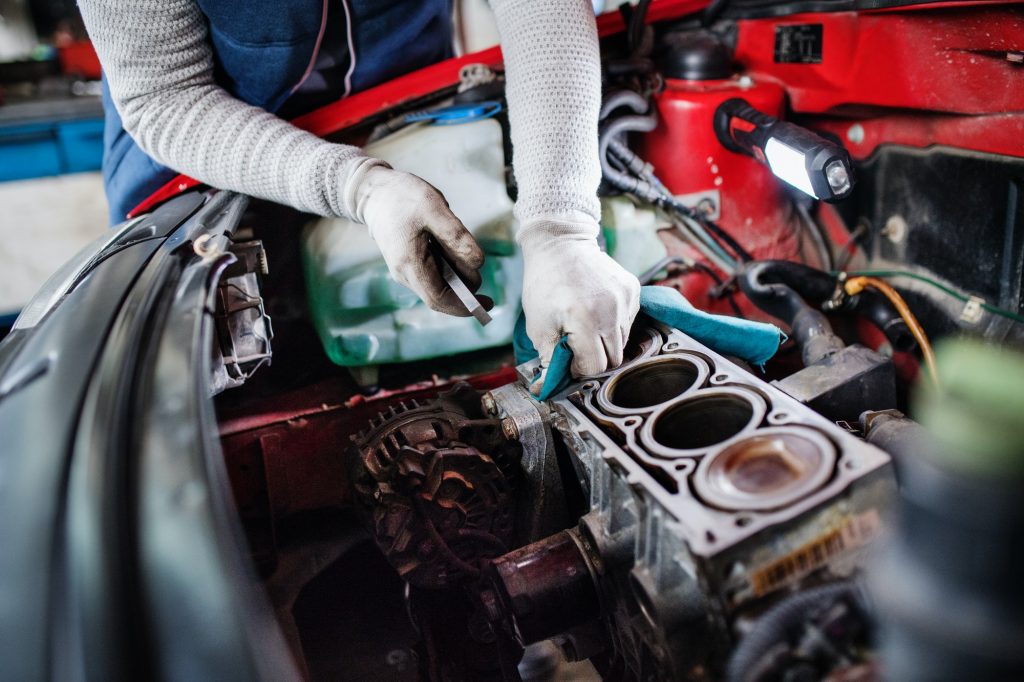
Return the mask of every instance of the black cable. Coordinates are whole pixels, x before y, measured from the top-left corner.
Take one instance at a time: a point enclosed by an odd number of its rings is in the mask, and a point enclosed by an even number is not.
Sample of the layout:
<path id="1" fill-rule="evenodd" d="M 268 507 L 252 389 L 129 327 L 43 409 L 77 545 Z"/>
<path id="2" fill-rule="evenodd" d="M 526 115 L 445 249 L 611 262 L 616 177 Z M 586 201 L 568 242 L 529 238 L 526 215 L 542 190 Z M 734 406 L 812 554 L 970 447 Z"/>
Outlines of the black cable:
<path id="1" fill-rule="evenodd" d="M 638 115 L 620 117 L 602 126 L 599 137 L 599 153 L 604 178 L 612 185 L 639 198 L 672 210 L 699 223 L 726 254 L 729 249 L 741 263 L 751 262 L 754 258 L 731 235 L 699 211 L 690 208 L 679 202 L 666 191 L 663 184 L 649 169 L 646 163 L 638 155 L 616 139 L 627 132 L 648 132 L 656 126 L 657 121 L 653 114 L 643 115 L 651 107 L 645 98 L 633 91 L 625 90 L 608 95 L 602 107 L 599 118 L 604 121 L 618 108 L 626 106 Z M 617 155 L 630 174 L 612 167 L 612 157 Z M 613 145 L 616 153 L 610 155 Z"/>
<path id="2" fill-rule="evenodd" d="M 643 42 L 643 33 L 645 26 L 647 12 L 652 0 L 640 0 L 635 7 L 629 18 L 628 35 L 629 50 L 632 56 L 636 56 Z"/>
<path id="3" fill-rule="evenodd" d="M 653 281 L 656 274 L 672 265 L 681 265 L 685 268 L 682 274 L 688 274 L 699 272 L 706 275 L 714 281 L 715 287 L 719 292 L 717 296 L 712 292 L 712 298 L 721 297 L 726 299 L 737 316 L 744 317 L 743 313 L 736 302 L 732 291 L 728 289 L 726 284 L 711 267 L 699 262 L 693 262 L 685 258 L 677 256 L 669 256 L 662 259 L 638 277 L 641 284 L 646 285 Z"/>
<path id="4" fill-rule="evenodd" d="M 722 13 L 728 4 L 729 0 L 712 0 L 704 9 L 701 15 L 701 23 L 705 26 L 710 26 Z"/>
<path id="5" fill-rule="evenodd" d="M 599 154 L 603 177 L 609 184 L 640 199 L 673 211 L 698 223 L 704 230 L 710 246 L 717 246 L 725 260 L 730 260 L 729 249 L 739 262 L 748 263 L 754 260 L 751 254 L 745 249 L 727 232 L 701 212 L 690 208 L 681 203 L 671 195 L 642 159 L 617 138 L 628 132 L 649 132 L 658 124 L 654 114 L 640 115 L 650 110 L 650 103 L 639 94 L 629 90 L 612 93 L 604 102 L 599 117 L 602 121 L 608 119 L 615 110 L 625 106 L 632 110 L 636 115 L 618 117 L 602 126 L 599 136 Z M 615 161 L 622 163 L 626 168 L 620 169 Z M 646 10 L 646 5 L 642 2 L 639 8 Z"/>
<path id="6" fill-rule="evenodd" d="M 670 197 L 667 201 L 667 206 L 681 215 L 688 217 L 698 222 L 704 227 L 715 237 L 732 251 L 740 262 L 746 263 L 754 260 L 751 254 L 747 251 L 727 232 L 716 223 L 697 210 L 688 207 Z"/>
<path id="7" fill-rule="evenodd" d="M 804 202 L 798 200 L 794 202 L 796 209 L 802 220 L 804 228 L 818 252 L 821 263 L 821 269 L 827 271 L 831 271 L 835 269 L 834 258 L 831 249 L 828 244 L 828 238 L 823 228 L 814 218 L 811 214 L 807 206 Z"/>
<path id="8" fill-rule="evenodd" d="M 702 263 L 696 262 L 692 265 L 693 269 L 701 272 L 709 276 L 715 283 L 721 297 L 725 298 L 737 316 L 742 318 L 744 315 L 735 300 L 734 295 L 727 287 L 726 283 L 708 266 Z"/>
<path id="9" fill-rule="evenodd" d="M 672 265 L 682 265 L 686 267 L 690 267 L 692 263 L 688 260 L 678 256 L 667 256 L 659 261 L 639 276 L 638 279 L 641 285 L 646 285 L 651 283 L 658 272 L 667 268 Z"/>
<path id="10" fill-rule="evenodd" d="M 696 214 L 695 219 L 699 222 L 713 234 L 726 243 L 740 260 L 745 263 L 753 260 L 752 255 L 747 251 L 727 232 L 716 223 L 708 218 L 695 211 Z"/>
<path id="11" fill-rule="evenodd" d="M 746 682 L 753 678 L 752 673 L 765 655 L 776 645 L 787 640 L 792 634 L 793 629 L 798 627 L 816 611 L 826 608 L 841 600 L 846 601 L 862 612 L 867 610 L 864 598 L 859 587 L 850 581 L 817 586 L 785 597 L 755 621 L 750 631 L 740 640 L 739 644 L 733 651 L 727 665 L 725 678 L 730 682 Z"/>

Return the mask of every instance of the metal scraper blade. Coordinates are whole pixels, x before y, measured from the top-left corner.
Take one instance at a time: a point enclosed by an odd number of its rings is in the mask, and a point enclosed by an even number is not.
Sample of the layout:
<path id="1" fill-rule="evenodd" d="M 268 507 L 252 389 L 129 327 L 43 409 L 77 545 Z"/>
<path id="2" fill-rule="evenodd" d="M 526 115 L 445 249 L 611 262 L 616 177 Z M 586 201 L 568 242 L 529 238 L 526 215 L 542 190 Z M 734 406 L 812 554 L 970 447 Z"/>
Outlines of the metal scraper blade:
<path id="1" fill-rule="evenodd" d="M 468 311 L 473 315 L 482 326 L 486 326 L 492 319 L 488 313 L 450 265 L 446 258 L 441 255 L 438 249 L 437 258 L 440 265 L 442 276 Z"/>

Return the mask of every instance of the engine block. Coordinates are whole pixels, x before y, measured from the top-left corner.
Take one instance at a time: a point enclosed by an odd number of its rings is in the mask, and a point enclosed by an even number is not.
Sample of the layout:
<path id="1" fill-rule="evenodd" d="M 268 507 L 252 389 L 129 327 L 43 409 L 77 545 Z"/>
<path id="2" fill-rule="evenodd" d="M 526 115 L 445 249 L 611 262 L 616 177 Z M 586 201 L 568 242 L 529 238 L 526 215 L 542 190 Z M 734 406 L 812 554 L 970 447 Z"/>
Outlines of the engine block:
<path id="1" fill-rule="evenodd" d="M 745 617 L 754 617 L 786 592 L 849 577 L 863 564 L 866 545 L 879 534 L 895 485 L 889 456 L 821 416 L 777 388 L 678 331 L 654 326 L 635 334 L 632 360 L 613 372 L 576 383 L 539 410 L 551 431 L 548 446 L 567 452 L 590 505 L 572 535 L 596 585 L 604 635 L 614 643 L 617 673 L 628 679 L 699 679 L 720 674 L 727 651 L 741 635 Z M 529 619 L 517 605 L 528 604 L 531 595 L 517 592 L 525 582 L 515 579 L 516 567 L 534 560 L 521 550 L 515 563 L 500 562 L 494 588 L 512 621 Z M 521 401 L 531 401 L 526 388 L 537 372 L 537 361 L 518 367 L 522 383 L 495 390 L 490 397 L 503 415 Z M 586 657 L 586 638 L 563 632 L 562 643 Z M 537 543 L 539 556 L 547 552 L 551 539 Z M 566 603 L 564 609 L 586 611 L 581 605 Z"/>

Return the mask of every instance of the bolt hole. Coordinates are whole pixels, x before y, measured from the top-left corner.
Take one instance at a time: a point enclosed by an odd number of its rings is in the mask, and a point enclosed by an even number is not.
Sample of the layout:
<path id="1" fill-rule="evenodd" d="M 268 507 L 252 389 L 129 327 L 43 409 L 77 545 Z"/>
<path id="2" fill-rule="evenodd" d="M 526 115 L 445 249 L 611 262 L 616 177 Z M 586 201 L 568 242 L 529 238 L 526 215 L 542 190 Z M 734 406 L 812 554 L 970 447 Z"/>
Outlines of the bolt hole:
<path id="1" fill-rule="evenodd" d="M 709 543 L 715 543 L 717 539 L 715 534 L 711 530 L 707 530 L 705 534 L 706 541 Z"/>
<path id="2" fill-rule="evenodd" d="M 844 463 L 845 468 L 849 470 L 855 470 L 858 468 L 858 464 L 855 460 L 847 459 Z"/>
<path id="3" fill-rule="evenodd" d="M 583 389 L 590 390 L 596 388 L 596 384 L 592 382 L 589 382 L 583 385 Z"/>
<path id="4" fill-rule="evenodd" d="M 773 419 L 778 422 L 779 422 L 789 419 L 789 414 L 785 412 L 778 412 L 773 415 Z"/>
<path id="5" fill-rule="evenodd" d="M 629 427 L 633 427 L 639 424 L 640 420 L 639 418 L 629 418 L 624 421 L 624 425 Z"/>
<path id="6" fill-rule="evenodd" d="M 729 379 L 728 375 L 724 374 L 717 374 L 713 377 L 713 381 L 717 383 L 723 383 Z"/>
<path id="7" fill-rule="evenodd" d="M 679 344 L 675 342 L 670 342 L 664 345 L 664 350 L 669 351 L 677 350 L 679 348 Z"/>
<path id="8" fill-rule="evenodd" d="M 753 522 L 753 518 L 749 516 L 744 515 L 736 517 L 735 522 L 736 527 L 745 527 L 749 525 Z"/>

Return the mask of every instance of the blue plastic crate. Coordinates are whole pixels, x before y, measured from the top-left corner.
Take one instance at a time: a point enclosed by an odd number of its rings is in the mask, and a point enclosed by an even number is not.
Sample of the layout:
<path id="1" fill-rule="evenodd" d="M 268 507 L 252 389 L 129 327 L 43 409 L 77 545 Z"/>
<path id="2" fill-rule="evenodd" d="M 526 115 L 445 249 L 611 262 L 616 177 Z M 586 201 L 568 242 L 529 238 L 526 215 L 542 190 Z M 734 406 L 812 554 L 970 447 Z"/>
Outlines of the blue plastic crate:
<path id="1" fill-rule="evenodd" d="M 86 171 L 98 170 L 101 165 L 103 149 L 102 141 L 103 129 L 103 119 L 45 122 L 9 125 L 0 127 L 0 181 L 18 180 Z"/>
<path id="2" fill-rule="evenodd" d="M 57 133 L 62 159 L 62 173 L 69 173 L 98 170 L 101 165 L 103 150 L 103 135 L 104 123 L 102 119 L 70 121 L 58 124 Z"/>
<path id="3" fill-rule="evenodd" d="M 43 176 L 60 174 L 62 166 L 60 150 L 54 123 L 33 123 L 0 127 L 0 181 L 18 180 Z"/>

